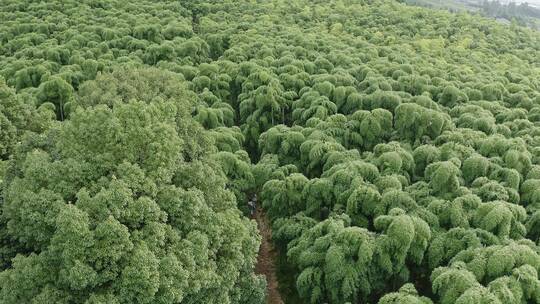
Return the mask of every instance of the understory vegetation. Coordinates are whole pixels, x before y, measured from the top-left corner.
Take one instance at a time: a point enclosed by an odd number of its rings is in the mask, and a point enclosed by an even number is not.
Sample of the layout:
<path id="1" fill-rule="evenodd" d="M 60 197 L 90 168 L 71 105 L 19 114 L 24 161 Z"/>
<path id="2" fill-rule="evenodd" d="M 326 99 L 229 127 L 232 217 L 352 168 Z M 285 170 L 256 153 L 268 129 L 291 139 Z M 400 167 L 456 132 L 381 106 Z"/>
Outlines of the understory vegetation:
<path id="1" fill-rule="evenodd" d="M 406 5 L 393 0 L 195 1 L 56 0 L 46 1 L 3 0 L 0 13 L 0 303 L 166 304 L 171 303 L 265 303 L 265 277 L 254 273 L 260 239 L 256 223 L 248 218 L 247 201 L 256 194 L 272 225 L 273 242 L 279 252 L 281 284 L 287 303 L 443 303 L 540 303 L 540 33 L 523 27 L 505 25 L 465 13 L 456 14 Z"/>

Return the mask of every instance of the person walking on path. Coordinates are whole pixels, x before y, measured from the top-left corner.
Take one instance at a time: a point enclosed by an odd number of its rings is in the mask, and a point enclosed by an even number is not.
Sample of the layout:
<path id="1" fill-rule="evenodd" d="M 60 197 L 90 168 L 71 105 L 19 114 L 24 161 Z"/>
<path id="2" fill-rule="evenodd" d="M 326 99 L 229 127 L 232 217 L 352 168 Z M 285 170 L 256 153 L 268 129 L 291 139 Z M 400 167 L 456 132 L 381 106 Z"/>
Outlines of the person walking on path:
<path id="1" fill-rule="evenodd" d="M 254 217 L 256 209 L 256 195 L 251 199 L 249 200 L 248 205 L 250 212 L 251 217 Z"/>

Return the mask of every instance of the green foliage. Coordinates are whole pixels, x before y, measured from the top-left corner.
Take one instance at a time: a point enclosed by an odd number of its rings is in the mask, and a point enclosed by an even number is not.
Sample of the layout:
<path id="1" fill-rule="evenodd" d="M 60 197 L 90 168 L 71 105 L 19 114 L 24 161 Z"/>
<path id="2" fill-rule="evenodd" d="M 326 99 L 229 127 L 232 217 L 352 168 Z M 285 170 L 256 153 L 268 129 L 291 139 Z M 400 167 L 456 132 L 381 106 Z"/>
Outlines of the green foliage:
<path id="1" fill-rule="evenodd" d="M 18 94 L 12 89 L 7 86 L 4 80 L 0 77 L 0 160 L 5 160 L 13 153 L 18 142 L 20 142 L 25 132 L 33 132 L 38 133 L 42 132 L 51 126 L 51 118 L 55 116 L 53 111 L 50 112 L 45 109 L 35 109 L 31 102 L 25 101 L 23 96 Z"/>
<path id="2" fill-rule="evenodd" d="M 7 232 L 15 246 L 25 248 L 0 275 L 0 294 L 5 303 L 52 301 L 57 303 L 66 302 L 104 301 L 122 303 L 175 303 L 185 300 L 225 302 L 244 297 L 243 292 L 260 293 L 261 285 L 260 279 L 252 276 L 252 283 L 259 282 L 255 287 L 238 292 L 237 285 L 246 283 L 255 261 L 258 244 L 254 226 L 236 211 L 234 195 L 227 188 L 242 194 L 243 189 L 236 188 L 253 182 L 250 166 L 246 161 L 247 155 L 220 152 L 214 156 L 208 155 L 212 148 L 207 141 L 198 140 L 201 151 L 208 151 L 196 157 L 189 150 L 194 149 L 188 135 L 182 132 L 182 125 L 189 124 L 200 129 L 184 108 L 187 103 L 163 100 L 146 103 L 143 98 L 124 102 L 78 109 L 67 121 L 46 133 L 36 142 L 27 141 L 14 156 L 8 176 L 2 214 Z M 198 179 L 195 172 L 204 172 L 204 178 Z M 227 186 L 225 176 L 230 176 L 231 185 Z M 33 280 L 24 279 L 28 273 L 32 273 Z M 51 140 L 45 145 L 38 143 L 47 139 Z M 184 175 L 192 177 L 187 181 Z"/>
<path id="3" fill-rule="evenodd" d="M 508 26 L 468 13 L 457 14 L 408 6 L 393 0 L 269 1 L 72 1 L 36 1 L 4 0 L 0 12 L 0 303 L 263 303 L 265 279 L 253 272 L 259 241 L 255 224 L 242 215 L 248 199 L 257 195 L 271 222 L 272 235 L 287 277 L 279 285 L 293 295 L 286 303 L 539 303 L 540 171 L 540 100 L 540 34 L 513 24 Z"/>
<path id="4" fill-rule="evenodd" d="M 306 204 L 303 199 L 302 192 L 305 186 L 308 182 L 307 178 L 301 174 L 297 173 L 293 173 L 282 180 L 271 180 L 264 184 L 261 193 L 261 199 L 263 203 L 263 207 L 267 210 L 269 217 L 272 219 L 279 217 L 290 216 L 306 209 Z"/>
<path id="5" fill-rule="evenodd" d="M 428 304 L 433 303 L 429 298 L 425 297 L 418 296 L 418 293 L 413 284 L 406 284 L 400 288 L 398 292 L 392 293 L 387 294 L 379 300 L 378 304 L 393 304 L 391 303 L 400 304 Z"/>
<path id="6" fill-rule="evenodd" d="M 300 294 L 309 299 L 311 303 L 318 303 L 322 301 L 329 301 L 333 303 L 341 303 L 360 300 L 369 294 L 371 287 L 368 279 L 369 269 L 373 256 L 373 239 L 367 230 L 355 227 L 347 227 L 347 218 L 332 218 L 319 223 L 302 234 L 300 238 L 294 240 L 289 247 L 288 256 L 290 260 L 300 267 L 301 272 L 297 279 L 297 287 Z"/>
<path id="7" fill-rule="evenodd" d="M 239 207 L 245 206 L 248 199 L 247 195 L 249 195 L 253 190 L 255 186 L 255 182 L 250 161 L 248 155 L 242 150 L 233 153 L 224 151 L 219 152 L 211 156 L 220 166 L 227 179 L 227 188 L 231 190 L 235 195 Z"/>
<path id="8" fill-rule="evenodd" d="M 426 167 L 425 172 L 425 178 L 429 180 L 429 184 L 434 194 L 437 194 L 443 196 L 447 194 L 456 193 L 460 185 L 459 177 L 460 171 L 453 161 L 446 161 L 444 162 L 437 162 L 430 165 Z"/>
<path id="9" fill-rule="evenodd" d="M 37 99 L 40 104 L 47 103 L 52 103 L 55 107 L 57 119 L 63 120 L 68 116 L 69 111 L 67 111 L 68 105 L 72 102 L 73 98 L 73 89 L 69 83 L 58 77 L 56 77 L 41 84 L 38 89 Z"/>
<path id="10" fill-rule="evenodd" d="M 345 138 L 345 145 L 352 148 L 358 148 L 371 149 L 372 147 L 388 138 L 392 129 L 392 122 L 393 118 L 392 113 L 384 109 L 375 109 L 370 112 L 362 110 L 357 111 L 349 116 L 349 121 L 347 122 Z"/>
<path id="11" fill-rule="evenodd" d="M 433 139 L 442 134 L 444 131 L 452 129 L 452 124 L 448 116 L 443 113 L 422 107 L 411 103 L 399 105 L 396 109 L 395 127 L 399 132 L 401 137 L 413 140 L 418 140 L 425 136 Z"/>
<path id="12" fill-rule="evenodd" d="M 435 269 L 432 274 L 433 289 L 441 298 L 441 303 L 525 303 L 538 301 L 539 282 L 537 273 L 539 258 L 538 253 L 531 248 L 532 244 L 526 242 L 518 243 L 512 242 L 507 245 L 495 245 L 483 248 L 468 249 L 461 252 L 452 260 L 450 267 L 443 267 Z"/>

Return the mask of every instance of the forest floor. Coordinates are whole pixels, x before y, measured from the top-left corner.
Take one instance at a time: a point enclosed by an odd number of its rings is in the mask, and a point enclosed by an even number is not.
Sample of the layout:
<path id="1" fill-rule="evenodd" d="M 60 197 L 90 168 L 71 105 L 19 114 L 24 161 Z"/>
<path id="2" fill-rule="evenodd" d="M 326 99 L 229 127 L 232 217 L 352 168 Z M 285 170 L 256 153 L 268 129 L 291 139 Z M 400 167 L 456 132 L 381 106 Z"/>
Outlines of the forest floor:
<path id="1" fill-rule="evenodd" d="M 255 213 L 255 219 L 257 222 L 260 234 L 262 238 L 256 268 L 256 273 L 265 275 L 267 282 L 267 304 L 284 304 L 284 303 L 280 294 L 279 289 L 278 281 L 276 273 L 276 264 L 277 254 L 271 242 L 271 228 L 265 213 L 259 206 Z"/>

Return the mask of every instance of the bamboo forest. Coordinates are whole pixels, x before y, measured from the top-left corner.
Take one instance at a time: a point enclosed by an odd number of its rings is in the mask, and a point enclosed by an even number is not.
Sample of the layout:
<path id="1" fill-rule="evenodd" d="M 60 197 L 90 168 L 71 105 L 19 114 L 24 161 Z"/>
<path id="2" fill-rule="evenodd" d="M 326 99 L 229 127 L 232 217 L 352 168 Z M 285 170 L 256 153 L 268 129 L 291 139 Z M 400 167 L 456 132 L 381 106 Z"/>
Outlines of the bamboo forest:
<path id="1" fill-rule="evenodd" d="M 412 5 L 394 0 L 1 0 L 0 5 L 0 304 L 361 304 L 540 304 L 540 31 L 514 22 L 502 23 L 476 11 L 449 11 Z"/>

